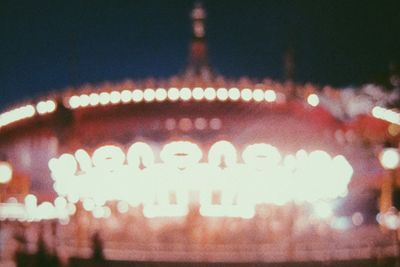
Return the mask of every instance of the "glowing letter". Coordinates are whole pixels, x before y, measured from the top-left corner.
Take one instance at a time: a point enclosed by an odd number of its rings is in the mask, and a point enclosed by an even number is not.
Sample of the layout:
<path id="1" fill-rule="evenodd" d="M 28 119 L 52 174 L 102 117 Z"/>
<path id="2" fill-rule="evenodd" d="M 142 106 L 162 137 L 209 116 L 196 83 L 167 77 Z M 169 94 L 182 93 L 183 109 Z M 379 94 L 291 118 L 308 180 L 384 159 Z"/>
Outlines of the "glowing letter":
<path id="1" fill-rule="evenodd" d="M 236 163 L 237 159 L 237 153 L 235 148 L 230 142 L 223 140 L 217 142 L 213 144 L 209 151 L 208 156 L 209 165 L 210 164 L 215 166 L 219 166 L 222 164 L 222 160 L 226 166 L 230 166 Z"/>
<path id="2" fill-rule="evenodd" d="M 175 167 L 182 169 L 184 169 L 195 164 L 199 162 L 202 157 L 202 152 L 199 147 L 195 144 L 187 141 L 177 141 L 165 145 L 162 150 L 160 155 L 162 160 L 166 163 L 170 164 Z"/>
<path id="3" fill-rule="evenodd" d="M 137 142 L 133 144 L 132 144 L 129 149 L 127 153 L 127 157 L 128 163 L 130 166 L 139 168 L 139 167 L 141 163 L 146 167 L 150 166 L 154 164 L 154 154 L 151 148 L 148 144 L 141 142 Z"/>
<path id="4" fill-rule="evenodd" d="M 125 160 L 125 156 L 123 151 L 119 147 L 112 145 L 106 145 L 108 146 L 103 146 L 95 150 L 92 157 L 93 162 L 96 167 L 103 168 L 110 171 L 113 171 L 121 168 Z"/>

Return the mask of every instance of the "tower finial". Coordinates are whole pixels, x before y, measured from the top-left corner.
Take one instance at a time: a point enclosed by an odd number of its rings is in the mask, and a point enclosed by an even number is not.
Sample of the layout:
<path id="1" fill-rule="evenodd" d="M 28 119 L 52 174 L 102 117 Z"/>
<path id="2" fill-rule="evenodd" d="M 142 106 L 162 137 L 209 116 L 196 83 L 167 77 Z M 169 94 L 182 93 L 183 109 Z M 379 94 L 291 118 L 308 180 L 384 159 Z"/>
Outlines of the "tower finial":
<path id="1" fill-rule="evenodd" d="M 284 79 L 287 81 L 293 81 L 295 68 L 295 55 L 293 47 L 289 47 L 286 51 L 284 55 L 284 61 L 283 59 L 284 67 Z"/>
<path id="2" fill-rule="evenodd" d="M 191 14 L 193 31 L 193 37 L 196 38 L 204 38 L 205 36 L 205 27 L 204 22 L 206 17 L 206 13 L 201 3 L 197 2 Z"/>
<path id="3" fill-rule="evenodd" d="M 194 7 L 191 13 L 193 35 L 192 37 L 192 41 L 190 46 L 188 64 L 186 69 L 185 76 L 203 76 L 204 79 L 208 79 L 211 78 L 211 71 L 208 63 L 207 50 L 207 46 L 205 42 L 205 23 L 206 13 L 201 3 L 197 2 Z"/>

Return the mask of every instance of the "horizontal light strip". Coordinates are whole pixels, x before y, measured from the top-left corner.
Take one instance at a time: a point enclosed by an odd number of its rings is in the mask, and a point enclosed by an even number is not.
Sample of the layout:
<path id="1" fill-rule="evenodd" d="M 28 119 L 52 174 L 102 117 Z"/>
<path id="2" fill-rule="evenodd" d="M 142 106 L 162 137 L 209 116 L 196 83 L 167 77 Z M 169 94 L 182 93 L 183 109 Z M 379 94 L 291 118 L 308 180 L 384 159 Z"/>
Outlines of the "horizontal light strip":
<path id="1" fill-rule="evenodd" d="M 372 112 L 373 117 L 392 123 L 398 125 L 400 125 L 400 113 L 396 111 L 384 108 L 384 107 L 377 106 L 373 108 L 371 114 Z"/>
<path id="2" fill-rule="evenodd" d="M 273 90 L 253 89 L 245 88 L 241 90 L 237 88 L 220 88 L 216 89 L 212 87 L 203 88 L 199 87 L 190 88 L 186 87 L 178 88 L 172 87 L 167 89 L 163 88 L 154 89 L 150 88 L 129 90 L 105 92 L 98 93 L 84 94 L 70 96 L 67 100 L 68 105 L 72 109 L 82 108 L 91 106 L 106 105 L 110 105 L 145 102 L 147 103 L 168 101 L 172 102 L 179 101 L 217 101 L 221 102 L 230 101 L 242 101 L 247 102 L 251 101 L 260 102 L 264 101 L 271 103 L 285 100 L 285 96 L 281 93 L 277 93 Z"/>
<path id="3" fill-rule="evenodd" d="M 36 114 L 40 115 L 44 115 L 52 113 L 56 110 L 57 106 L 56 102 L 50 98 L 46 100 L 42 100 L 34 104 L 27 104 L 7 111 L 0 114 L 0 129 L 4 127 L 22 120 L 30 118 L 36 115 Z"/>

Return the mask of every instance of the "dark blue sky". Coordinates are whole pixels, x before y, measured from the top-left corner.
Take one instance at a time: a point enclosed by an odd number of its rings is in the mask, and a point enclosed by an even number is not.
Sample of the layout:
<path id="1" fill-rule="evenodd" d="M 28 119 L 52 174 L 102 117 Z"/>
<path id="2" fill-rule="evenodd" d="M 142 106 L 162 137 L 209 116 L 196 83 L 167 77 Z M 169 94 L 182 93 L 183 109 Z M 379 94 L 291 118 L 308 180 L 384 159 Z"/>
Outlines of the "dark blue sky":
<path id="1" fill-rule="evenodd" d="M 44 92 L 65 87 L 72 84 L 97 83 L 107 80 L 122 80 L 126 78 L 167 77 L 182 71 L 185 65 L 191 34 L 189 14 L 194 2 L 189 0 L 81 1 L 34 1 L 0 0 L 0 109 L 17 100 L 39 95 Z M 288 47 L 294 47 L 296 64 L 295 79 L 300 82 L 308 81 L 339 86 L 353 85 L 383 79 L 387 73 L 389 62 L 400 62 L 400 1 L 327 0 L 323 1 L 300 0 L 294 1 L 276 0 L 272 1 L 260 0 L 243 1 L 221 0 L 202 1 L 208 13 L 207 34 L 211 63 L 218 72 L 229 77 L 244 75 L 257 78 L 270 77 L 276 79 L 283 79 L 282 57 Z"/>

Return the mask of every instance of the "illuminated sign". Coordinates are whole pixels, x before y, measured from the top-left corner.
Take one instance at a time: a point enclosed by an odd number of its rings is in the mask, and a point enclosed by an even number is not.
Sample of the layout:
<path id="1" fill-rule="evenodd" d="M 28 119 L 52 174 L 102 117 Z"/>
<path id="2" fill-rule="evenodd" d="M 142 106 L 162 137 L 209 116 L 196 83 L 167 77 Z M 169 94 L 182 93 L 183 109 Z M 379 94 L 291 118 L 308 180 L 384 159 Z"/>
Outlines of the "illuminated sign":
<path id="1" fill-rule="evenodd" d="M 254 216 L 256 205 L 268 204 L 281 205 L 294 201 L 298 203 L 306 202 L 311 203 L 322 200 L 330 200 L 347 194 L 347 186 L 354 171 L 343 155 L 332 157 L 326 152 L 319 150 L 308 153 L 301 149 L 294 155 L 282 155 L 276 147 L 265 143 L 252 144 L 243 149 L 240 157 L 234 145 L 227 141 L 218 141 L 211 146 L 206 156 L 197 144 L 186 141 L 174 141 L 163 146 L 158 158 L 151 147 L 143 142 L 135 142 L 126 151 L 115 145 L 101 146 L 91 154 L 80 148 L 73 154 L 64 154 L 49 161 L 49 165 L 54 181 L 54 188 L 59 195 L 67 198 L 70 202 L 83 201 L 84 208 L 92 211 L 97 207 L 104 205 L 106 201 L 121 200 L 134 206 L 143 205 L 143 212 L 146 217 L 175 216 L 183 216 L 187 214 L 189 204 L 199 204 L 201 216 L 220 216 L 250 218 Z"/>

